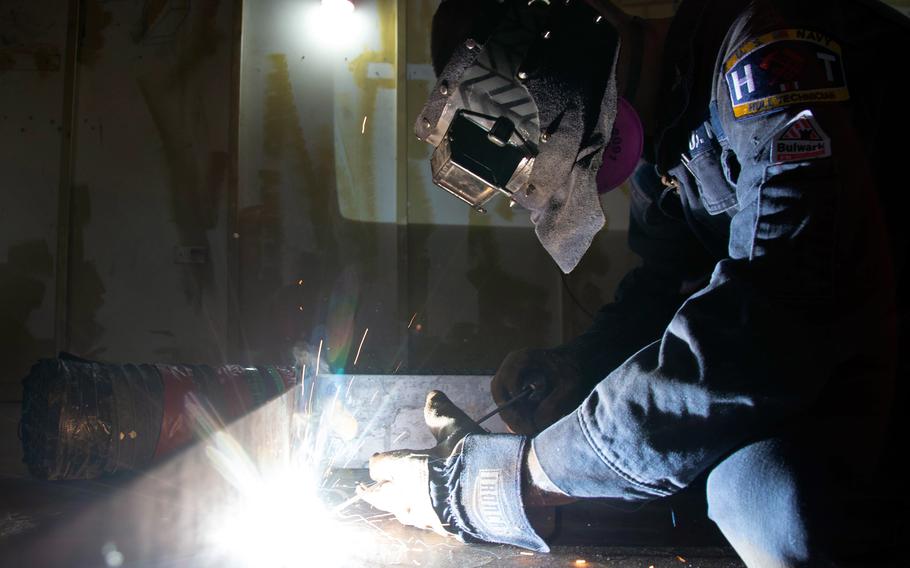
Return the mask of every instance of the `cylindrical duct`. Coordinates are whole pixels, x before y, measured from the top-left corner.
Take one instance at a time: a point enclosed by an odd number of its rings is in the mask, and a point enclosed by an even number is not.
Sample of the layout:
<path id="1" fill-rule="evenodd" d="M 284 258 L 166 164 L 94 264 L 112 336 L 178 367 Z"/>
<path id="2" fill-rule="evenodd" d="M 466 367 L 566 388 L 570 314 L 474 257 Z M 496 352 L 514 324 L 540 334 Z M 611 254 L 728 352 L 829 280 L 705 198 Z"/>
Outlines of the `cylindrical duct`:
<path id="1" fill-rule="evenodd" d="M 33 475 L 48 480 L 90 479 L 124 470 L 141 470 L 191 441 L 207 425 L 199 423 L 200 413 L 216 422 L 228 423 L 292 388 L 297 382 L 297 372 L 291 366 L 255 366 L 226 365 L 216 368 L 203 365 L 117 364 L 96 362 L 63 355 L 59 358 L 38 361 L 23 382 L 24 388 L 21 433 L 25 462 Z"/>

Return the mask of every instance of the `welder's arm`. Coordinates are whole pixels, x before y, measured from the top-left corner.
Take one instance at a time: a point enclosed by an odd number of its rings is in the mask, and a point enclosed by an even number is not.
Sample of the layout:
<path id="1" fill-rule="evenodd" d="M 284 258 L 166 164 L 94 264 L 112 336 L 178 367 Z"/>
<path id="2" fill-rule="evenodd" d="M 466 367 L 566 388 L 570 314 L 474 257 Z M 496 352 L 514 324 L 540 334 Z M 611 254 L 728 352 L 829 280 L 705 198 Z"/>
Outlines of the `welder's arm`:
<path id="1" fill-rule="evenodd" d="M 773 164 L 769 154 L 775 138 L 797 118 L 798 108 L 739 123 L 726 116 L 725 124 L 742 166 L 737 189 L 741 209 L 731 221 L 730 258 L 717 263 L 709 284 L 686 300 L 661 337 L 608 375 L 579 408 L 537 436 L 531 446 L 543 472 L 562 492 L 575 497 L 610 497 L 641 499 L 669 495 L 685 487 L 701 472 L 744 441 L 767 434 L 777 423 L 808 410 L 837 363 L 852 357 L 848 328 L 835 326 L 844 313 L 864 313 L 873 321 L 887 321 L 887 313 L 869 315 L 862 296 L 844 292 L 842 278 L 835 287 L 834 269 L 856 261 L 856 252 L 873 272 L 881 267 L 868 247 L 876 227 L 871 185 L 863 174 L 863 157 L 845 110 L 836 105 L 818 106 L 813 115 L 830 137 L 834 156 Z"/>
<path id="2" fill-rule="evenodd" d="M 642 259 L 642 264 L 629 272 L 622 280 L 612 303 L 606 305 L 597 312 L 589 329 L 579 336 L 554 350 L 559 353 L 580 362 L 582 374 L 590 380 L 591 387 L 641 348 L 659 338 L 676 311 L 689 294 L 703 286 L 710 274 L 713 262 L 684 220 L 679 198 L 662 184 L 649 163 L 640 167 L 631 183 L 628 247 Z"/>
<path id="3" fill-rule="evenodd" d="M 523 401 L 503 411 L 502 418 L 516 433 L 531 434 L 539 432 L 576 407 L 599 381 L 633 354 L 659 337 L 687 295 L 705 283 L 712 267 L 712 262 L 683 219 L 678 196 L 668 193 L 650 165 L 643 165 L 636 174 L 631 193 L 629 248 L 642 258 L 642 264 L 626 275 L 620 285 L 614 301 L 598 311 L 590 328 L 566 344 L 550 349 L 528 349 L 512 352 L 504 359 L 490 387 L 497 403 L 502 404 L 519 394 L 529 381 L 542 379 L 548 384 L 543 398 Z"/>

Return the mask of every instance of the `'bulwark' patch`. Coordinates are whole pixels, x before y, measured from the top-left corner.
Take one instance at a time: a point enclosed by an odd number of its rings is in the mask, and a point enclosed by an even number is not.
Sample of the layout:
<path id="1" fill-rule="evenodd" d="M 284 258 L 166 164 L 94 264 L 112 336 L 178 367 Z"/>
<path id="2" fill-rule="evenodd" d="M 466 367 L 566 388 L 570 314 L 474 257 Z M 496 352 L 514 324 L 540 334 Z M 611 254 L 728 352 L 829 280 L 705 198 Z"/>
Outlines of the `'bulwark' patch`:
<path id="1" fill-rule="evenodd" d="M 831 156 L 831 143 L 830 139 L 819 126 L 811 111 L 805 110 L 796 115 L 775 137 L 771 151 L 771 163 L 795 162 Z"/>
<path id="2" fill-rule="evenodd" d="M 787 29 L 773 32 L 748 40 L 738 47 L 724 63 L 724 72 L 732 103 L 734 116 L 738 119 L 758 115 L 790 105 L 840 101 L 849 99 L 840 46 L 831 38 L 821 33 L 802 29 Z"/>

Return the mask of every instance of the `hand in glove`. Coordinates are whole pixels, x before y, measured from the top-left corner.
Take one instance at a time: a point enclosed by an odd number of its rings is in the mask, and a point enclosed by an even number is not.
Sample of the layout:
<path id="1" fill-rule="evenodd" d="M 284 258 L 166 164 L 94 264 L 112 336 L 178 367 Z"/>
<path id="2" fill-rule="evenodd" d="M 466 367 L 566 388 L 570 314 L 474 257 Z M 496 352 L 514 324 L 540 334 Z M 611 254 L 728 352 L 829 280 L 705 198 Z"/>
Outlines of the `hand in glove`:
<path id="1" fill-rule="evenodd" d="M 527 396 L 501 411 L 500 416 L 513 432 L 528 435 L 532 435 L 540 432 L 576 408 L 592 390 L 593 386 L 584 377 L 577 363 L 557 350 L 541 349 L 523 349 L 509 353 L 504 359 L 491 383 L 492 396 L 498 405 L 502 405 L 519 394 L 529 385 L 536 383 L 543 386 L 532 396 Z"/>
<path id="2" fill-rule="evenodd" d="M 376 508 L 390 512 L 402 523 L 446 535 L 453 535 L 466 542 L 482 541 L 506 543 L 547 552 L 548 547 L 533 530 L 525 515 L 522 500 L 522 468 L 525 459 L 527 440 L 524 436 L 488 434 L 439 391 L 431 391 L 427 396 L 423 417 L 438 443 L 434 448 L 422 451 L 400 450 L 373 455 L 370 461 L 370 475 L 377 483 L 372 486 L 358 488 L 358 495 Z"/>
<path id="3" fill-rule="evenodd" d="M 378 483 L 368 488 L 360 487 L 357 492 L 364 500 L 379 509 L 393 513 L 401 523 L 436 532 L 442 535 L 450 534 L 444 528 L 432 505 L 429 492 L 429 461 L 442 462 L 450 456 L 457 443 L 468 434 L 486 433 L 441 391 L 432 391 L 427 394 L 423 418 L 437 442 L 436 447 L 425 450 L 398 450 L 373 455 L 369 462 L 370 477 Z"/>

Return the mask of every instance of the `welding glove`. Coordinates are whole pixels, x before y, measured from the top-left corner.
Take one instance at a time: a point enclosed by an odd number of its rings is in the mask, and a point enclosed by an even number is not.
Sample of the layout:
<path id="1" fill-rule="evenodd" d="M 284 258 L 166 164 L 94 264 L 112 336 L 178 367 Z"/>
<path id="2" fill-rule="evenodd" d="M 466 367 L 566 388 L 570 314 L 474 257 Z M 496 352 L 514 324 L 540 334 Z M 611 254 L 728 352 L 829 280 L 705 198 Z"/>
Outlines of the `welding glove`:
<path id="1" fill-rule="evenodd" d="M 438 444 L 433 448 L 421 451 L 401 450 L 377 454 L 370 459 L 370 474 L 376 483 L 369 487 L 358 487 L 358 494 L 374 507 L 393 513 L 400 522 L 446 535 L 452 535 L 465 542 L 495 542 L 519 546 L 542 552 L 549 551 L 548 547 L 532 528 L 525 514 L 522 499 L 522 471 L 528 439 L 524 436 L 488 434 L 438 390 L 428 393 L 423 416 Z"/>
<path id="2" fill-rule="evenodd" d="M 591 391 L 594 385 L 585 377 L 577 363 L 558 349 L 524 349 L 510 352 L 503 361 L 491 383 L 491 392 L 496 404 L 502 405 L 516 396 L 528 385 L 535 383 L 540 386 L 533 396 L 527 396 L 502 410 L 500 414 L 502 419 L 513 432 L 528 435 L 537 434 L 576 408 Z"/>

